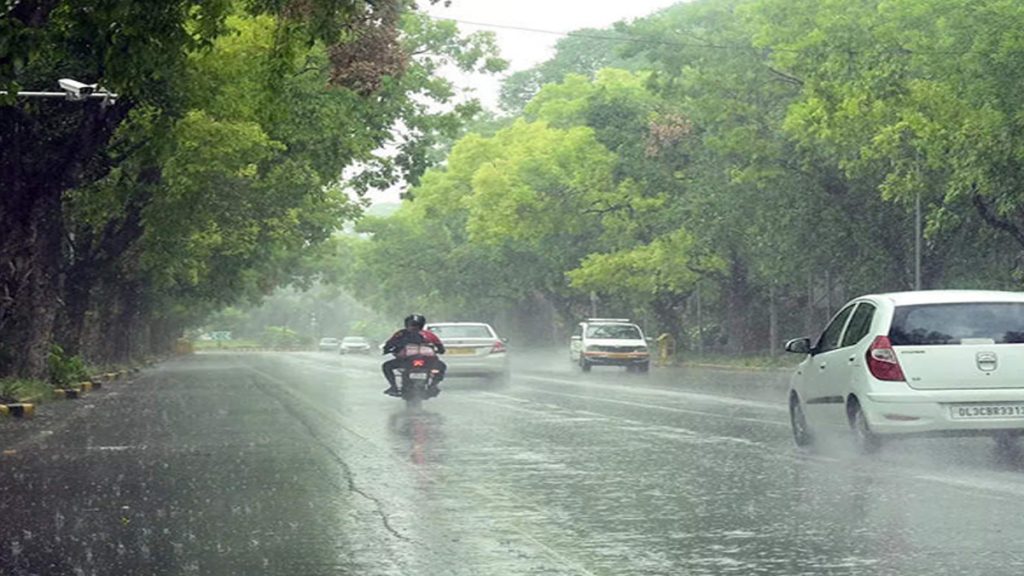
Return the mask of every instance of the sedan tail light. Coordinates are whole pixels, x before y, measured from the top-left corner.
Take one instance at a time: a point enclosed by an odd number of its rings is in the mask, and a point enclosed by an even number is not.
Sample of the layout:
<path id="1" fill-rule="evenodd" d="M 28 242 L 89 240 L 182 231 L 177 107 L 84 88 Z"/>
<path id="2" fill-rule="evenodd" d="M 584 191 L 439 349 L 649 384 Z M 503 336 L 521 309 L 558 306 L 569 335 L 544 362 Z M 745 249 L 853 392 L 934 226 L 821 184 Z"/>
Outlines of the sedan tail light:
<path id="1" fill-rule="evenodd" d="M 886 381 L 906 381 L 905 377 L 896 354 L 888 337 L 883 335 L 876 338 L 867 351 L 866 358 L 869 371 L 876 379 Z"/>
<path id="2" fill-rule="evenodd" d="M 506 347 L 502 341 L 496 341 L 492 347 L 490 351 L 491 354 L 499 353 L 503 353 L 507 351 Z"/>

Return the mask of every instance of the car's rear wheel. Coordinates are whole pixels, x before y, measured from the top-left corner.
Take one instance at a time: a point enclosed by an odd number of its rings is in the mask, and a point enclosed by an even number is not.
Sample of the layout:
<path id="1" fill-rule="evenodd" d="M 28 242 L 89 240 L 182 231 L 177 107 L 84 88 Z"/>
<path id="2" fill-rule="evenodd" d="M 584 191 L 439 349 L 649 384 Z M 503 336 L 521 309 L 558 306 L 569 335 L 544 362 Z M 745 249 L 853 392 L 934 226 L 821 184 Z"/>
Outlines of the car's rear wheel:
<path id="1" fill-rule="evenodd" d="M 637 368 L 638 372 L 643 373 L 649 373 L 650 367 L 650 366 L 649 362 L 638 365 Z"/>
<path id="2" fill-rule="evenodd" d="M 807 423 L 805 414 L 798 398 L 795 393 L 790 396 L 789 406 L 791 426 L 793 437 L 795 442 L 798 447 L 807 447 L 812 445 L 814 440 Z"/>
<path id="3" fill-rule="evenodd" d="M 853 432 L 854 440 L 858 450 L 864 454 L 870 454 L 875 452 L 880 448 L 882 443 L 880 437 L 872 431 L 865 415 L 856 398 L 852 398 L 849 402 L 847 411 L 851 428 Z"/>
<path id="4" fill-rule="evenodd" d="M 582 358 L 581 358 L 579 362 L 580 369 L 584 372 L 590 372 L 592 367 L 590 363 L 586 360 Z"/>

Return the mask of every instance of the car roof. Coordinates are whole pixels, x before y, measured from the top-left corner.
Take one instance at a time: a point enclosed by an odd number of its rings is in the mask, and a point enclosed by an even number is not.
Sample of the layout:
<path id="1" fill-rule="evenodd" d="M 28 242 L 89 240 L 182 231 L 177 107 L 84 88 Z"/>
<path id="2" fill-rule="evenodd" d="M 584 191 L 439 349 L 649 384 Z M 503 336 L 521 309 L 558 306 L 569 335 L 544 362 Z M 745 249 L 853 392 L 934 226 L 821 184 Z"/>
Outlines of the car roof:
<path id="1" fill-rule="evenodd" d="M 361 336 L 347 336 L 342 339 L 344 340 L 365 340 L 368 338 Z"/>
<path id="2" fill-rule="evenodd" d="M 880 300 L 886 300 L 896 306 L 972 302 L 1024 302 L 1024 293 L 1003 291 L 969 290 L 925 290 L 921 291 L 896 292 L 868 295 L 864 297 Z"/>
<path id="3" fill-rule="evenodd" d="M 637 325 L 630 320 L 622 319 L 624 320 L 612 319 L 600 319 L 598 320 L 589 320 L 581 321 L 580 324 L 595 325 Z"/>

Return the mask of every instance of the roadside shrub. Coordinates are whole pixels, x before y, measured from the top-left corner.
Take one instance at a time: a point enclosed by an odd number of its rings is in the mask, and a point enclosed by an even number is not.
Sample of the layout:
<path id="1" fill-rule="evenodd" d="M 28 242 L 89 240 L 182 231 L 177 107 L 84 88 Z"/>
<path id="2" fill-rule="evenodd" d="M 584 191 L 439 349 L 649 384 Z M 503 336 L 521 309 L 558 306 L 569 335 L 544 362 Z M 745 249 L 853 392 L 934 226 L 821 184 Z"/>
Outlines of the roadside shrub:
<path id="1" fill-rule="evenodd" d="M 57 388 L 65 388 L 89 378 L 83 359 L 78 356 L 68 356 L 60 345 L 53 344 L 48 359 L 48 365 L 51 385 Z"/>
<path id="2" fill-rule="evenodd" d="M 11 403 L 19 401 L 24 392 L 24 384 L 22 381 L 14 380 L 0 380 L 0 403 Z"/>
<path id="3" fill-rule="evenodd" d="M 51 392 L 51 386 L 46 382 L 39 380 L 32 380 L 9 378 L 4 379 L 0 379 L 0 403 L 12 403 L 30 400 L 37 402 L 46 399 Z"/>
<path id="4" fill-rule="evenodd" d="M 303 344 L 303 338 L 296 332 L 284 326 L 267 326 L 263 334 L 260 339 L 262 346 L 277 349 L 292 349 L 301 347 Z"/>

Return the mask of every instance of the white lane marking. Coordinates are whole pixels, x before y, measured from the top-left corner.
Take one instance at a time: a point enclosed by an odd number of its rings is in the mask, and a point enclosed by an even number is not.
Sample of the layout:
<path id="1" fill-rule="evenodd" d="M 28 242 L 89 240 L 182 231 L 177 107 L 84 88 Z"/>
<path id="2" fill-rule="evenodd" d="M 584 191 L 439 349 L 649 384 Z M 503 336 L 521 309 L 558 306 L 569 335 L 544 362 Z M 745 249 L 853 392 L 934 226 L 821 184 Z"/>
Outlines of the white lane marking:
<path id="1" fill-rule="evenodd" d="M 712 395 L 679 390 L 670 390 L 646 387 L 631 387 L 595 382 L 587 382 L 527 374 L 518 375 L 513 373 L 514 377 L 542 382 L 557 383 L 585 387 L 589 389 L 600 389 L 640 393 L 651 395 L 689 398 L 694 400 L 724 404 L 742 406 L 780 412 L 786 412 L 788 409 L 783 401 L 776 403 L 751 400 L 727 396 Z"/>
<path id="2" fill-rule="evenodd" d="M 678 434 L 686 435 L 686 440 L 701 439 L 716 441 L 726 441 L 751 446 L 764 447 L 768 445 L 740 437 L 708 434 L 684 427 L 649 423 L 644 421 L 582 410 L 577 410 L 558 406 L 558 412 L 572 414 L 582 414 L 595 417 L 607 421 L 618 421 L 641 427 L 641 430 L 631 429 L 631 432 L 645 432 L 665 438 L 676 440 L 684 440 Z M 498 402 L 491 402 L 477 398 L 467 397 L 460 400 L 479 403 L 511 410 L 531 413 L 546 416 L 557 416 L 557 412 L 527 409 Z M 523 402 L 523 400 L 515 397 L 492 393 L 486 393 L 486 395 Z M 671 432 L 672 435 L 666 436 L 665 431 Z"/>
<path id="3" fill-rule="evenodd" d="M 691 414 L 731 420 L 744 421 L 775 426 L 789 427 L 789 423 L 780 421 L 746 417 L 691 409 L 678 408 L 630 401 L 575 394 L 532 388 L 530 389 L 540 393 L 569 398 L 623 405 L 627 406 L 678 413 Z M 496 395 L 496 393 L 486 393 Z"/>

